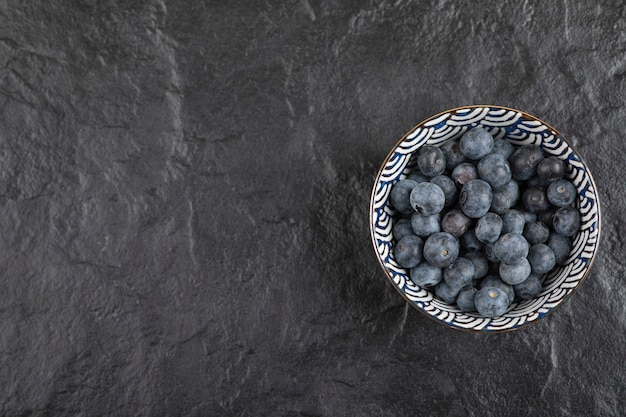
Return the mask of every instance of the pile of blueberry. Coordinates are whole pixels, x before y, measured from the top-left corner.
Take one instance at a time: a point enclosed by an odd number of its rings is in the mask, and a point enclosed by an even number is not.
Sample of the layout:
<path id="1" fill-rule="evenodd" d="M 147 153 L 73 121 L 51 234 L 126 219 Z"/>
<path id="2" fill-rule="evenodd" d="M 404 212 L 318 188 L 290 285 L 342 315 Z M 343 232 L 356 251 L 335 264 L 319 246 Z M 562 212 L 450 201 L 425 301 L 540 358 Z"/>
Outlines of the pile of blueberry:
<path id="1" fill-rule="evenodd" d="M 433 287 L 438 297 L 466 312 L 476 311 L 484 317 L 500 317 L 514 301 L 534 298 L 540 294 L 545 274 L 566 261 L 571 249 L 571 239 L 580 228 L 580 215 L 574 204 L 577 192 L 573 184 L 565 179 L 563 161 L 553 156 L 545 156 L 540 147 L 531 145 L 516 147 L 504 139 L 495 139 L 481 126 L 467 132 L 458 140 L 446 142 L 440 147 L 429 145 L 421 147 L 417 159 L 417 169 L 394 185 L 390 194 L 391 203 L 399 213 L 393 228 L 393 237 L 396 242 L 394 253 L 398 264 L 410 270 L 411 280 L 420 287 Z"/>

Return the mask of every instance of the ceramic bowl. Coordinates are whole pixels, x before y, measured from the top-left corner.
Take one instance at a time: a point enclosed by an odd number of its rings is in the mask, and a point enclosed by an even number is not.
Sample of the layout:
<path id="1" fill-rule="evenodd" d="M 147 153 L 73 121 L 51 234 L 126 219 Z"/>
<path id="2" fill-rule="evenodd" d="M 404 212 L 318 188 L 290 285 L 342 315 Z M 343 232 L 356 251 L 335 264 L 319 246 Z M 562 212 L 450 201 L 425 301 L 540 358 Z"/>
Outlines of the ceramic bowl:
<path id="1" fill-rule="evenodd" d="M 596 186 L 588 167 L 577 152 L 558 131 L 540 119 L 522 111 L 500 106 L 488 105 L 474 105 L 450 109 L 426 119 L 410 130 L 392 149 L 384 161 L 376 177 L 370 202 L 370 230 L 375 253 L 381 266 L 390 282 L 400 295 L 413 307 L 433 319 L 452 328 L 480 332 L 495 332 L 515 330 L 542 319 L 560 306 L 582 285 L 590 270 L 598 249 L 601 227 L 601 216 L 599 199 Z M 399 265 L 394 258 L 394 243 L 392 233 L 396 213 L 389 201 L 390 187 L 416 169 L 416 154 L 423 145 L 440 145 L 447 141 L 460 138 L 466 131 L 478 125 L 484 127 L 496 138 L 503 138 L 514 145 L 540 145 L 545 154 L 556 156 L 565 162 L 566 176 L 576 187 L 578 194 L 575 204 L 581 215 L 581 227 L 578 233 L 572 240 L 572 249 L 565 265 L 559 266 L 545 277 L 541 294 L 536 298 L 512 304 L 504 315 L 497 318 L 485 318 L 476 313 L 466 313 L 436 297 L 432 289 L 416 286 L 407 275 L 409 271 Z"/>

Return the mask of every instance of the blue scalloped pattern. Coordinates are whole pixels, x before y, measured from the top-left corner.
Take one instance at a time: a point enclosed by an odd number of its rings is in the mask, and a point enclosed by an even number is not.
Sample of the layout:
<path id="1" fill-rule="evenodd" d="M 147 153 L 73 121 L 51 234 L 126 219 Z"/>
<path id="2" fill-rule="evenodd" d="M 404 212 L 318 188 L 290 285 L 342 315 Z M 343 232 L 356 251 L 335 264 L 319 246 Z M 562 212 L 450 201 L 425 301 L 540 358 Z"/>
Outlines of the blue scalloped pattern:
<path id="1" fill-rule="evenodd" d="M 373 211 L 371 229 L 377 255 L 396 288 L 416 307 L 426 314 L 453 327 L 467 330 L 488 331 L 512 330 L 541 318 L 564 302 L 584 278 L 598 247 L 600 218 L 597 192 L 588 170 L 578 155 L 559 135 L 544 124 L 519 112 L 508 109 L 484 107 L 468 107 L 442 114 L 428 120 L 409 132 L 385 162 L 375 184 L 371 206 Z M 409 279 L 407 270 L 398 265 L 394 258 L 392 233 L 394 210 L 387 204 L 391 187 L 416 167 L 414 155 L 419 148 L 427 144 L 436 145 L 459 138 L 468 130 L 479 125 L 484 127 L 496 138 L 504 138 L 516 146 L 531 144 L 541 146 L 545 153 L 567 161 L 566 177 L 573 182 L 578 191 L 577 207 L 581 213 L 581 229 L 574 238 L 571 252 L 567 264 L 554 270 L 545 279 L 542 293 L 535 299 L 513 304 L 504 316 L 494 319 L 485 318 L 475 314 L 462 312 L 457 308 L 438 299 L 429 291 L 417 286 Z"/>

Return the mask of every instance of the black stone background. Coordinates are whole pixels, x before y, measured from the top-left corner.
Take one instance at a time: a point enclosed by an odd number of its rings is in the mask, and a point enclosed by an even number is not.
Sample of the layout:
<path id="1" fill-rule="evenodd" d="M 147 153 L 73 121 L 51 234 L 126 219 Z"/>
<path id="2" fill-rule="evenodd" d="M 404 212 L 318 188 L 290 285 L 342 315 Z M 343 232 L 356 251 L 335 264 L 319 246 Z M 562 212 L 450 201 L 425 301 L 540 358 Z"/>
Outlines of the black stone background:
<path id="1" fill-rule="evenodd" d="M 626 291 L 623 284 L 626 225 L 623 214 L 626 143 L 626 10 L 621 2 L 528 1 L 213 1 L 169 0 L 0 1 L 0 416 L 622 416 L 626 415 Z M 368 231 L 368 203 L 375 173 L 393 144 L 416 123 L 433 114 L 458 105 L 483 103 L 506 105 L 537 115 L 563 132 L 587 160 L 603 198 L 603 235 L 601 251 L 585 284 L 560 310 L 533 326 L 496 336 L 453 331 L 410 309 L 388 283 L 375 258 Z"/>

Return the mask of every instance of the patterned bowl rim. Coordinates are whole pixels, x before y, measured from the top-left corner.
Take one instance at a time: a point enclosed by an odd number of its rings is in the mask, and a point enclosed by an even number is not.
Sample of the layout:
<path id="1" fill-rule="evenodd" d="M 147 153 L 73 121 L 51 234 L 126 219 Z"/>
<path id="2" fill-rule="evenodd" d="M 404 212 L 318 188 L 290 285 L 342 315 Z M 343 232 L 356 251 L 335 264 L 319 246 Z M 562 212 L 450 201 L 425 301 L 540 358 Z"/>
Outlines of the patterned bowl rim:
<path id="1" fill-rule="evenodd" d="M 555 128 L 543 120 L 527 112 L 506 106 L 489 104 L 475 104 L 473 105 L 464 105 L 447 109 L 428 117 L 412 127 L 395 143 L 383 161 L 374 179 L 369 207 L 369 222 L 370 236 L 377 260 L 387 279 L 408 305 L 430 319 L 449 328 L 470 333 L 485 333 L 490 334 L 511 332 L 536 323 L 561 308 L 579 289 L 586 280 L 595 263 L 601 242 L 602 230 L 602 218 L 600 198 L 598 188 L 585 160 L 572 144 Z M 379 255 L 373 226 L 374 222 L 374 210 L 376 189 L 383 170 L 397 149 L 407 138 L 414 131 L 431 121 L 448 113 L 458 112 L 460 110 L 469 110 L 478 108 L 488 108 L 499 109 L 519 113 L 522 117 L 539 122 L 555 133 L 573 151 L 583 164 L 595 192 L 595 201 L 597 208 L 597 242 L 591 259 L 583 275 L 571 292 L 564 297 L 559 303 L 537 319 L 508 328 L 492 330 L 459 327 L 428 314 L 413 303 L 404 292 L 400 290 L 385 267 Z"/>

